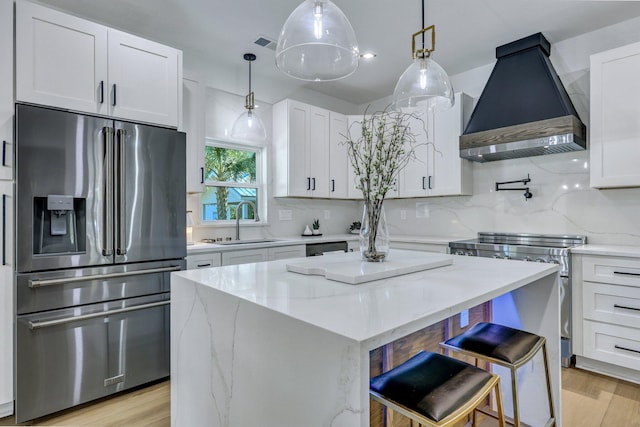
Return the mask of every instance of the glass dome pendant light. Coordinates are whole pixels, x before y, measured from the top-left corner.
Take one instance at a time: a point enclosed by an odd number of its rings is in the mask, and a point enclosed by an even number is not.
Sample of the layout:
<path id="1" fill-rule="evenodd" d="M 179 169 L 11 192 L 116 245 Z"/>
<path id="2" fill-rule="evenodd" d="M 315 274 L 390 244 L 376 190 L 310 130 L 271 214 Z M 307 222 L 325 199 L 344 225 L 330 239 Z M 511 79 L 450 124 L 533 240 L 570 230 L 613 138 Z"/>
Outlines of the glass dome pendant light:
<path id="1" fill-rule="evenodd" d="M 292 77 L 308 81 L 328 81 L 337 80 L 348 76 L 355 72 L 358 66 L 359 56 L 359 50 L 354 30 L 344 13 L 330 0 L 306 0 L 290 14 L 282 28 L 278 41 L 276 51 L 276 65 L 283 72 Z"/>
<path id="2" fill-rule="evenodd" d="M 451 108 L 454 104 L 454 92 L 449 77 L 442 67 L 431 58 L 431 53 L 435 51 L 435 24 L 425 28 L 424 15 L 424 0 L 422 0 L 422 23 L 423 29 L 413 34 L 412 41 L 413 63 L 407 68 L 398 81 L 394 91 L 392 104 L 395 109 L 399 111 L 409 112 L 419 110 L 425 111 L 434 109 L 439 110 L 445 110 Z M 431 31 L 431 45 L 429 49 L 425 48 L 425 33 Z M 422 49 L 416 49 L 416 39 L 418 35 L 422 35 Z"/>
<path id="3" fill-rule="evenodd" d="M 254 93 L 251 89 L 251 63 L 256 59 L 256 55 L 252 53 L 246 53 L 243 57 L 249 64 L 249 92 L 245 99 L 245 105 L 246 111 L 240 114 L 240 115 L 235 121 L 232 127 L 231 136 L 234 139 L 260 142 L 266 140 L 266 131 L 263 122 L 254 110 L 255 108 Z"/>

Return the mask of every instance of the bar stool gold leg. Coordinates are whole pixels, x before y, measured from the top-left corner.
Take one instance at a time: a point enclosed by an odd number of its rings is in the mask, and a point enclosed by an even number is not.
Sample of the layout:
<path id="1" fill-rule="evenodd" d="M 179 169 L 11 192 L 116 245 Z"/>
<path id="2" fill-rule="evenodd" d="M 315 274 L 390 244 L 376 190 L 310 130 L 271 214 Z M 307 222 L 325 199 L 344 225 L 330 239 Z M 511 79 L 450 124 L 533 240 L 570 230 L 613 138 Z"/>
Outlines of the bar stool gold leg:
<path id="1" fill-rule="evenodd" d="M 497 404 L 497 408 L 499 425 L 501 427 L 506 427 L 504 415 L 504 411 L 502 399 L 498 397 L 501 396 L 501 389 L 500 382 L 499 380 L 496 384 L 495 388 L 495 392 Z"/>
<path id="2" fill-rule="evenodd" d="M 517 368 L 513 367 L 511 371 L 512 391 L 513 401 L 514 427 L 520 427 L 520 418 L 518 401 L 517 380 Z"/>
<path id="3" fill-rule="evenodd" d="M 556 426 L 557 425 L 555 417 L 554 405 L 553 402 L 551 388 L 551 383 L 547 352 L 546 345 L 546 341 L 542 346 L 543 357 L 544 363 L 546 380 L 547 386 L 547 390 L 549 406 L 550 416 L 553 420 L 552 426 Z"/>

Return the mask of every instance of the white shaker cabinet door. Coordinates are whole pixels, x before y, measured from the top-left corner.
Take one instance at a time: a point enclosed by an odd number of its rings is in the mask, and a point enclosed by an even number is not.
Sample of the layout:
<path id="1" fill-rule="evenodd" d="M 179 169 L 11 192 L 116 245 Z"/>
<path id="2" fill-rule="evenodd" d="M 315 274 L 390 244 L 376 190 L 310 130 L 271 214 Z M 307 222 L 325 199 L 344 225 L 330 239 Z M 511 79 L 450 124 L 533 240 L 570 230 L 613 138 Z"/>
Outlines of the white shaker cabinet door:
<path id="1" fill-rule="evenodd" d="M 597 188 L 626 187 L 635 187 L 640 186 L 640 116 L 640 78 L 640 42 L 590 56 L 591 57 L 590 142 L 590 170 L 591 186 Z"/>
<path id="2" fill-rule="evenodd" d="M 109 29 L 108 35 L 109 55 L 108 67 L 109 83 L 108 91 L 109 95 L 110 114 L 116 117 L 151 123 L 158 123 L 174 127 L 178 125 L 178 110 L 179 91 L 182 87 L 181 65 L 181 56 L 178 50 L 116 30 Z"/>
<path id="3" fill-rule="evenodd" d="M 347 120 L 347 116 L 334 112 L 330 112 L 330 127 L 329 150 L 329 198 L 345 199 L 349 197 L 349 180 L 348 176 L 349 166 L 348 148 L 345 143 L 348 125 Z"/>
<path id="4" fill-rule="evenodd" d="M 85 112 L 107 114 L 106 102 L 107 68 L 107 27 L 28 2 L 16 2 L 16 97 L 18 101 L 52 106 Z"/>
<path id="5" fill-rule="evenodd" d="M 204 169 L 205 165 L 205 136 L 204 125 L 205 119 L 204 108 L 204 86 L 201 81 L 195 79 L 190 77 L 183 78 L 183 131 L 186 132 L 186 144 L 187 154 L 186 158 L 187 166 L 186 170 L 187 176 L 187 193 L 201 193 L 205 191 L 204 177 L 205 173 Z"/>
<path id="6" fill-rule="evenodd" d="M 309 155 L 308 162 L 308 169 L 311 180 L 311 191 L 310 195 L 313 197 L 321 197 L 325 198 L 329 196 L 329 149 L 330 127 L 330 111 L 315 107 L 311 107 L 309 127 L 310 133 L 308 143 L 308 151 Z"/>
<path id="7" fill-rule="evenodd" d="M 433 112 L 432 121 L 433 143 L 430 149 L 428 188 L 430 196 L 468 195 L 472 194 L 472 162 L 459 157 L 459 138 L 463 131 L 473 109 L 473 99 L 464 93 L 455 93 L 455 104 L 450 110 Z"/>
<path id="8" fill-rule="evenodd" d="M 407 141 L 405 148 L 406 153 L 413 148 L 413 154 L 404 168 L 400 171 L 399 175 L 401 176 L 399 194 L 400 198 L 411 197 L 423 197 L 428 195 L 432 178 L 428 170 L 429 164 L 429 154 L 433 142 L 431 126 L 431 114 L 425 113 L 410 118 L 409 122 L 411 131 L 415 138 L 415 141 Z"/>

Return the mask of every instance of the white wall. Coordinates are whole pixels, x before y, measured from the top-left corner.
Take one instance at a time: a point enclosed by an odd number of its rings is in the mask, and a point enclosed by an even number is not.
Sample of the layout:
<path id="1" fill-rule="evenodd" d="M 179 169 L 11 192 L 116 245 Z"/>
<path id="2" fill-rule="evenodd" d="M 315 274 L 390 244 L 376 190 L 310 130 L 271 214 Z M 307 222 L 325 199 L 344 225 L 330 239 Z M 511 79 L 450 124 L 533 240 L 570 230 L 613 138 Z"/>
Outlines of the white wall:
<path id="1" fill-rule="evenodd" d="M 474 165 L 474 195 L 470 196 L 385 201 L 390 232 L 399 235 L 469 237 L 480 231 L 496 231 L 565 234 L 586 234 L 592 243 L 640 244 L 640 189 L 595 190 L 589 187 L 589 151 L 499 161 Z M 551 61 L 562 80 L 583 122 L 589 127 L 589 55 L 640 40 L 640 19 L 635 19 L 552 45 Z M 244 228 L 247 237 L 292 236 L 300 233 L 304 225 L 319 217 L 325 233 L 341 233 L 353 221 L 360 218 L 361 208 L 357 202 L 301 199 L 270 199 L 268 203 L 269 228 Z M 211 88 L 207 94 L 207 137 L 224 137 L 225 131 L 242 110 L 244 103 L 243 89 L 236 90 L 243 95 L 235 95 L 220 89 L 230 90 L 231 82 L 225 85 L 210 83 Z M 354 105 L 309 91 L 299 91 L 286 96 L 347 114 L 382 109 L 390 103 L 389 96 L 368 105 Z M 474 97 L 479 97 L 494 65 L 488 65 L 451 77 L 456 91 L 464 91 Z M 495 192 L 495 182 L 523 179 L 528 173 L 531 178 L 530 188 L 534 197 L 526 202 L 521 192 Z M 229 230 L 209 228 L 194 231 L 195 238 L 231 235 Z M 271 121 L 271 103 L 258 100 L 261 114 L 270 135 Z M 293 211 L 293 221 L 278 221 L 278 213 L 281 209 Z M 277 102 L 279 86 L 273 85 L 270 102 Z M 325 210 L 329 210 L 330 220 L 323 220 Z M 407 219 L 401 220 L 401 211 L 405 211 Z M 255 86 L 258 98 L 261 93 Z"/>

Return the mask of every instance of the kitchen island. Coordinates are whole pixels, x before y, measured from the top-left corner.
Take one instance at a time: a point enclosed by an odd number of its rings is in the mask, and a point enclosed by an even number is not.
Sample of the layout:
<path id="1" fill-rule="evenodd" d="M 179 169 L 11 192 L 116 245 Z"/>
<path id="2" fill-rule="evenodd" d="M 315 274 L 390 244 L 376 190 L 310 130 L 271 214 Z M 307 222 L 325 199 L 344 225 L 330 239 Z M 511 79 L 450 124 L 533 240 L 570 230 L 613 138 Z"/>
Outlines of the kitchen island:
<path id="1" fill-rule="evenodd" d="M 352 285 L 286 271 L 287 260 L 186 271 L 172 274 L 171 337 L 171 426 L 234 426 L 257 425 L 270 427 L 327 426 L 369 426 L 369 359 L 371 351 L 474 306 L 493 300 L 493 317 L 496 322 L 522 328 L 547 337 L 557 415 L 560 420 L 559 292 L 557 282 L 557 266 L 553 265 L 451 255 L 452 265 L 357 285 Z M 535 360 L 520 377 L 524 421 L 531 425 L 543 425 L 546 414 L 546 399 L 541 361 Z M 393 250 L 389 259 L 416 256 L 416 252 Z M 357 253 L 331 256 L 353 257 L 353 262 L 360 262 Z M 443 255 L 423 253 L 424 257 Z M 502 385 L 509 385 L 508 376 Z"/>

